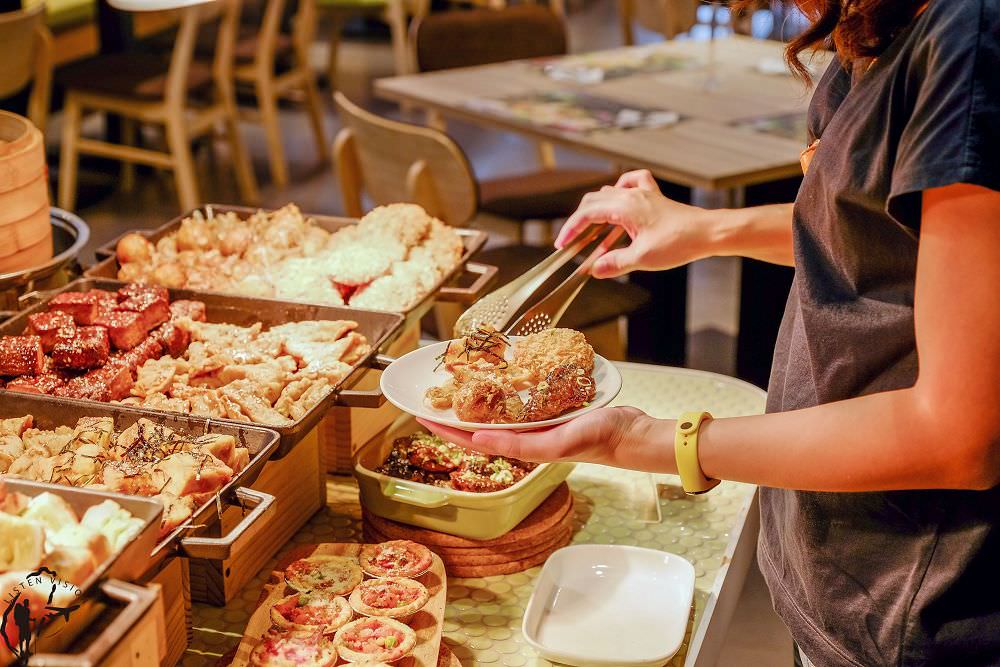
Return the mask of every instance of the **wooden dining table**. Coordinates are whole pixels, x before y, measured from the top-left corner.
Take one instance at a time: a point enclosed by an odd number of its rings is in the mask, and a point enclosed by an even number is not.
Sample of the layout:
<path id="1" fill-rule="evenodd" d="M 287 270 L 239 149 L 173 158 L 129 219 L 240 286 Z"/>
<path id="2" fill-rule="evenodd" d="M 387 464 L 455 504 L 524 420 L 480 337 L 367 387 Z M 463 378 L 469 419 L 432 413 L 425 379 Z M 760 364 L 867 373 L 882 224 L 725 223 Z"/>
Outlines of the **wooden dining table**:
<path id="1" fill-rule="evenodd" d="M 801 176 L 799 156 L 806 143 L 805 118 L 811 90 L 783 66 L 783 43 L 734 35 L 713 40 L 675 40 L 649 45 L 578 54 L 542 61 L 518 61 L 385 78 L 374 82 L 377 96 L 488 128 L 518 133 L 611 161 L 621 170 L 647 168 L 663 182 L 691 189 L 691 202 L 709 208 L 743 206 L 746 187 Z M 704 303 L 688 298 L 689 284 L 704 282 L 691 277 L 693 272 L 727 277 L 726 294 L 733 307 L 731 330 L 750 329 L 739 307 L 741 264 L 737 258 L 717 258 L 656 275 L 640 274 L 632 278 L 655 294 L 648 326 L 629 331 L 630 352 L 645 360 L 673 364 L 686 363 L 685 330 L 714 317 Z M 679 121 L 661 126 L 570 131 L 539 119 L 496 112 L 497 102 L 548 93 L 599 99 L 609 107 L 677 113 Z M 585 65 L 599 73 L 592 81 L 552 76 L 553 70 L 565 73 L 568 65 Z M 759 349 L 746 349 L 743 338 L 739 344 L 741 357 L 769 360 L 771 340 L 765 334 Z M 811 72 L 822 72 L 832 54 L 818 51 L 808 63 Z M 715 371 L 737 373 L 735 346 Z M 768 302 L 783 302 L 787 283 L 763 295 Z M 763 370 L 747 375 L 756 382 L 766 380 L 766 362 Z M 777 321 L 762 327 L 776 333 Z M 628 63 L 649 63 L 629 68 Z"/>
<path id="2" fill-rule="evenodd" d="M 596 63 L 621 59 L 628 54 L 658 53 L 676 56 L 677 68 L 611 76 L 594 83 L 555 79 L 546 73 L 545 65 L 558 65 L 560 60 L 510 62 L 379 79 L 375 83 L 376 95 L 485 126 L 524 134 L 607 159 L 628 168 L 646 168 L 663 180 L 710 192 L 726 192 L 750 185 L 799 175 L 799 159 L 805 136 L 789 136 L 785 128 L 768 129 L 768 121 L 792 120 L 805 113 L 809 99 L 808 87 L 779 67 L 783 52 L 783 44 L 736 35 L 711 41 L 683 40 L 564 57 L 575 61 Z M 678 123 L 660 127 L 573 132 L 496 114 L 485 108 L 481 101 L 554 91 L 582 93 L 641 109 L 669 110 L 681 115 Z M 830 56 L 826 53 L 817 53 L 811 67 L 821 69 Z"/>

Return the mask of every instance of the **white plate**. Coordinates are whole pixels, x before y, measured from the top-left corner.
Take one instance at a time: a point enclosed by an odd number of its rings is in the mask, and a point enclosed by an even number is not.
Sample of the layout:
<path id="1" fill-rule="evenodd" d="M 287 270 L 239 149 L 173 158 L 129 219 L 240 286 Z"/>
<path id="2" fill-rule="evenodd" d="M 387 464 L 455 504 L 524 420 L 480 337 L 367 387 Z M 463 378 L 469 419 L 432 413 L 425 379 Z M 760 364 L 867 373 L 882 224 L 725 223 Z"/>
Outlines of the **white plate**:
<path id="1" fill-rule="evenodd" d="M 437 410 L 427 404 L 424 397 L 427 389 L 441 384 L 451 377 L 445 367 L 441 367 L 437 358 L 445 351 L 449 342 L 445 341 L 420 348 L 397 359 L 382 374 L 380 384 L 383 393 L 387 400 L 406 413 L 435 422 L 468 431 L 483 430 L 531 430 L 563 423 L 609 404 L 621 390 L 622 379 L 618 370 L 611 362 L 596 354 L 593 374 L 596 392 L 594 400 L 587 406 L 544 421 L 509 424 L 492 424 L 465 422 L 458 419 L 453 410 Z M 529 392 L 525 390 L 520 392 L 523 399 Z M 511 337 L 511 342 L 515 344 L 519 337 Z"/>
<path id="2" fill-rule="evenodd" d="M 622 545 L 578 545 L 557 550 L 545 563 L 525 612 L 522 630 L 526 641 L 546 659 L 579 667 L 661 667 L 675 654 L 682 644 L 687 629 L 694 589 L 695 572 L 691 564 L 680 556 L 656 550 Z"/>

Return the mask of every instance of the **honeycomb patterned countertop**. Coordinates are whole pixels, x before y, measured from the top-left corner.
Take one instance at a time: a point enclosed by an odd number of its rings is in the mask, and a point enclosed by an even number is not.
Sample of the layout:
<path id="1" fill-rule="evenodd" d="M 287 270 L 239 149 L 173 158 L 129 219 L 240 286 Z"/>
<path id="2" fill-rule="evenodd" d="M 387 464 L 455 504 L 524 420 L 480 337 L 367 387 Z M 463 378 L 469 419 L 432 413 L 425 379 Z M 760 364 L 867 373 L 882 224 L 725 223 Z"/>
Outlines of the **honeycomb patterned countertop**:
<path id="1" fill-rule="evenodd" d="M 675 476 L 653 475 L 587 464 L 577 466 L 568 481 L 576 499 L 574 544 L 629 544 L 664 550 L 684 557 L 694 565 L 696 576 L 695 597 L 685 643 L 668 665 L 672 667 L 694 664 L 688 648 L 691 637 L 708 621 L 705 612 L 727 573 L 736 534 L 740 533 L 754 498 L 755 486 L 724 481 L 713 492 L 700 496 L 685 496 Z M 540 567 L 522 573 L 475 579 L 449 578 L 444 640 L 464 667 L 547 667 L 553 663 L 542 658 L 522 639 L 521 619 Z M 707 410 L 719 418 L 763 413 L 765 392 L 739 380 L 700 371 L 622 363 L 623 391 L 614 404 L 636 406 L 659 418 L 672 418 L 687 410 Z M 238 643 L 271 569 L 267 567 L 225 608 L 193 604 L 194 637 L 182 664 L 188 666 L 215 665 L 219 658 Z M 362 541 L 357 487 L 352 477 L 329 477 L 327 509 L 316 514 L 281 552 L 299 544 Z"/>

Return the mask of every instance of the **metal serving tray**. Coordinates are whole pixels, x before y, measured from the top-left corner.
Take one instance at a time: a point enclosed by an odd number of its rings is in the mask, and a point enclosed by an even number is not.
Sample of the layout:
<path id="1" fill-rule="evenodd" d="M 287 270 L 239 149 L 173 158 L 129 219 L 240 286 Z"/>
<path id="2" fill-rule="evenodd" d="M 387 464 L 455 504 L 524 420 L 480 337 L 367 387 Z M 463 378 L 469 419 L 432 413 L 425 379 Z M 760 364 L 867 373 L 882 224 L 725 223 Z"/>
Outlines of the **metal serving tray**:
<path id="1" fill-rule="evenodd" d="M 372 349 L 371 353 L 357 362 L 349 375 L 303 417 L 290 425 L 282 427 L 259 425 L 277 432 L 280 437 L 278 449 L 271 457 L 277 460 L 285 455 L 318 424 L 328 410 L 335 405 L 350 407 L 378 407 L 385 401 L 378 390 L 361 391 L 346 389 L 356 383 L 365 369 L 382 367 L 384 360 L 378 358 L 377 352 L 387 344 L 402 326 L 404 319 L 399 314 L 342 307 L 312 305 L 179 289 L 169 289 L 171 300 L 190 299 L 201 301 L 207 305 L 207 321 L 249 326 L 259 321 L 266 327 L 292 322 L 312 320 L 350 320 L 358 322 L 357 331 L 366 337 Z M 93 289 L 116 291 L 127 283 L 115 280 L 83 278 L 45 296 L 40 302 L 0 325 L 0 335 L 18 335 L 26 328 L 28 315 L 43 311 L 54 296 L 65 291 L 87 291 Z M 90 406 L 104 404 L 93 400 L 72 399 L 60 399 Z M 212 419 L 213 423 L 243 425 L 247 423 L 226 419 Z M 143 412 L 165 416 L 178 414 L 143 408 Z M 4 401 L 12 392 L 0 391 Z"/>
<path id="2" fill-rule="evenodd" d="M 0 474 L 0 481 L 7 489 L 32 497 L 48 492 L 65 498 L 79 518 L 90 507 L 111 499 L 144 522 L 143 527 L 122 549 L 112 554 L 79 586 L 80 596 L 76 602 L 79 606 L 68 615 L 63 626 L 53 633 L 42 633 L 36 637 L 33 646 L 36 652 L 30 658 L 30 665 L 47 667 L 96 666 L 138 621 L 156 599 L 156 592 L 116 580 L 137 578 L 146 568 L 155 545 L 163 508 L 158 501 L 147 498 L 6 477 Z M 68 654 L 62 653 L 104 609 L 106 599 L 126 604 L 125 608 L 97 638 L 80 653 Z M 3 417 L 8 417 L 5 400 L 0 408 Z M 0 647 L 0 651 L 6 652 L 6 647 Z"/>
<path id="3" fill-rule="evenodd" d="M 250 455 L 249 464 L 219 491 L 219 502 L 209 501 L 196 510 L 189 521 L 156 542 L 160 521 L 155 522 L 151 541 L 121 557 L 121 565 L 111 570 L 110 575 L 130 580 L 147 571 L 151 563 L 174 549 L 190 557 L 221 559 L 228 558 L 234 542 L 267 512 L 274 502 L 273 496 L 248 488 L 258 477 L 278 444 L 278 433 L 266 428 L 172 413 L 155 412 L 139 408 L 91 401 L 0 391 L 0 419 L 33 415 L 35 428 L 50 430 L 60 426 L 74 427 L 81 417 L 112 417 L 116 431 L 124 430 L 143 417 L 176 431 L 198 434 L 214 433 L 233 436 L 241 446 L 248 448 Z M 185 535 L 195 527 L 213 523 L 221 512 L 220 503 L 253 509 L 226 536 L 215 538 L 192 537 Z M 40 485 L 57 493 L 110 496 L 135 514 L 130 503 L 156 506 L 158 520 L 163 506 L 157 501 L 139 496 L 126 496 L 68 486 L 30 482 L 0 475 L 14 488 L 21 484 Z"/>
<path id="4" fill-rule="evenodd" d="M 462 239 L 465 250 L 459 262 L 453 270 L 442 278 L 426 296 L 404 313 L 407 325 L 418 320 L 429 311 L 435 301 L 471 304 L 481 298 L 496 277 L 498 267 L 469 261 L 471 257 L 482 248 L 487 239 L 487 234 L 482 231 L 463 228 L 454 228 Z M 116 246 L 121 237 L 131 232 L 127 232 L 94 251 L 99 262 L 83 273 L 87 277 L 117 279 L 119 266 L 116 254 Z M 303 213 L 304 217 L 311 219 L 320 227 L 331 232 L 357 224 L 357 219 Z M 153 230 L 134 230 L 154 242 L 179 229 L 183 220 L 195 212 L 190 211 Z M 197 209 L 207 216 L 206 209 L 211 208 L 214 213 L 234 212 L 244 220 L 262 209 L 214 204 L 208 204 Z M 464 271 L 478 276 L 468 288 L 448 284 L 454 282 Z"/>

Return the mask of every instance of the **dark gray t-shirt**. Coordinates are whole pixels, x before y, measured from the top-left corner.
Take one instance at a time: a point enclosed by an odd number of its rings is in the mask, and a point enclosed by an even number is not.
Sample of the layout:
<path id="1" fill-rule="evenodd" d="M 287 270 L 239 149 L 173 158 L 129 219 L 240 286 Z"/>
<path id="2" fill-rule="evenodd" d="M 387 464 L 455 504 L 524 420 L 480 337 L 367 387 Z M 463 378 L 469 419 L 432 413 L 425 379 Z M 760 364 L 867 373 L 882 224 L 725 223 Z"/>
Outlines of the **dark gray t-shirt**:
<path id="1" fill-rule="evenodd" d="M 914 332 L 913 299 L 923 190 L 966 182 L 1000 190 L 1000 0 L 934 0 L 926 12 L 903 31 L 868 72 L 854 76 L 836 61 L 817 85 L 810 111 L 810 132 L 821 141 L 798 195 L 794 213 L 796 273 L 776 347 L 767 411 L 785 411 L 913 385 L 918 369 Z M 760 563 L 778 612 L 805 653 L 818 666 L 946 666 L 1000 665 L 1000 488 L 985 492 L 923 491 L 849 494 L 788 491 L 761 488 Z"/>

